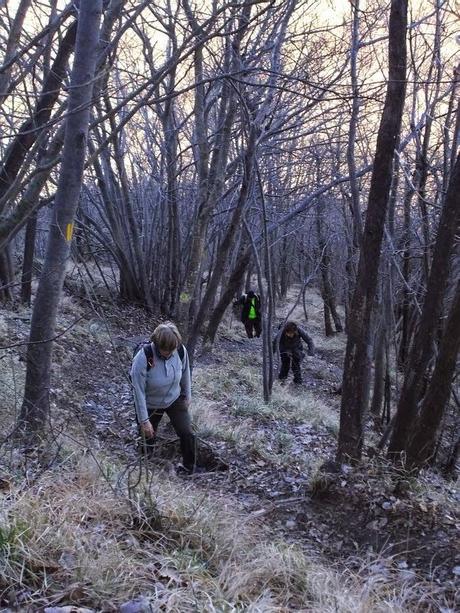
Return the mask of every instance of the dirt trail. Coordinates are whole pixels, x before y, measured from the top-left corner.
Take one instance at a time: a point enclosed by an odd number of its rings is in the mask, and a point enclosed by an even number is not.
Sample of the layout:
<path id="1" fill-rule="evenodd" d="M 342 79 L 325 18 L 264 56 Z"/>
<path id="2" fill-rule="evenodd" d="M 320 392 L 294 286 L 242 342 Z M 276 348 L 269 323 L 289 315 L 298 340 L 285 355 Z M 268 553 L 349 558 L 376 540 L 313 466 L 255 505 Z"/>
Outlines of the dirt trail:
<path id="1" fill-rule="evenodd" d="M 455 557 L 458 522 L 454 515 L 455 494 L 452 489 L 451 506 L 443 509 L 449 489 L 439 482 L 439 494 L 415 495 L 398 489 L 404 481 L 395 479 L 385 464 L 371 463 L 356 469 L 346 466 L 336 475 L 322 476 L 316 471 L 321 463 L 334 457 L 340 398 L 332 393 L 339 383 L 342 354 L 338 341 L 322 341 L 319 330 L 313 326 L 313 334 L 318 346 L 316 358 L 307 358 L 303 365 L 304 384 L 300 389 L 291 385 L 281 388 L 275 381 L 273 405 L 265 409 L 260 399 L 259 383 L 261 339 L 245 339 L 242 331 L 234 325 L 230 331 L 222 335 L 213 352 L 197 356 L 194 377 L 194 413 L 204 455 L 221 458 L 230 468 L 186 479 L 188 486 L 210 494 L 232 497 L 247 517 L 266 524 L 278 539 L 299 544 L 312 555 L 324 557 L 335 565 L 352 567 L 358 558 L 367 557 L 373 573 L 377 563 L 386 574 L 390 565 L 408 582 L 417 576 L 445 584 L 447 591 L 454 591 L 452 570 L 458 563 Z M 115 317 L 111 326 L 116 348 L 96 340 L 91 349 L 75 356 L 69 374 L 72 389 L 81 400 L 79 407 L 75 407 L 89 434 L 127 464 L 137 462 L 136 428 L 127 373 L 131 348 L 142 334 L 146 322 L 132 317 Z M 165 418 L 153 468 L 171 473 L 180 456 L 177 441 Z M 304 405 L 318 413 L 312 423 L 304 418 Z"/>

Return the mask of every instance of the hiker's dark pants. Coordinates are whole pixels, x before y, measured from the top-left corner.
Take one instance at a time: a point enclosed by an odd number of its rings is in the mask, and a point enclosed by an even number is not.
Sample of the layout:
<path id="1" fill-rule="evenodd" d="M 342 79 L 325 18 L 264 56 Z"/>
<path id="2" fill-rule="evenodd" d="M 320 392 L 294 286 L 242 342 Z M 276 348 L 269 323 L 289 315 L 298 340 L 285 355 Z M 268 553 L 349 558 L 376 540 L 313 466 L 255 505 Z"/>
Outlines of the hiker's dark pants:
<path id="1" fill-rule="evenodd" d="M 289 352 L 284 352 L 280 354 L 281 362 L 281 366 L 279 374 L 279 379 L 282 380 L 286 379 L 288 376 L 291 367 L 294 377 L 294 383 L 302 383 L 301 366 L 301 362 L 303 358 L 303 354 L 296 352 L 293 353 Z"/>
<path id="2" fill-rule="evenodd" d="M 165 409 L 155 409 L 149 412 L 149 419 L 155 432 L 165 412 L 167 414 L 176 433 L 180 440 L 180 445 L 183 459 L 183 463 L 186 468 L 191 469 L 196 463 L 196 440 L 192 430 L 191 418 L 183 396 L 179 396 L 177 400 Z M 146 438 L 145 442 L 148 454 L 151 452 L 156 438 Z"/>
<path id="3" fill-rule="evenodd" d="M 247 319 L 243 322 L 245 327 L 248 338 L 252 338 L 255 336 L 260 337 L 262 331 L 261 320 L 259 319 Z"/>

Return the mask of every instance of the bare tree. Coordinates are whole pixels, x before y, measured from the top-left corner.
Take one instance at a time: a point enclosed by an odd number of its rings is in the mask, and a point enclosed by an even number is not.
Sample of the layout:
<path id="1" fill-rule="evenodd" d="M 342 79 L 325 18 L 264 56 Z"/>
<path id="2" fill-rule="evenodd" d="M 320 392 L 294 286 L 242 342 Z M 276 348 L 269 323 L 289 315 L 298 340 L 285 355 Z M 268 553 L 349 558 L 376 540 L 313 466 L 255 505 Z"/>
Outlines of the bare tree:
<path id="1" fill-rule="evenodd" d="M 406 446 L 407 452 L 407 461 L 410 466 L 422 466 L 433 460 L 439 433 L 439 429 L 451 394 L 452 384 L 457 362 L 457 358 L 460 348 L 460 282 L 458 282 L 456 291 L 448 317 L 432 376 L 422 403 L 419 416 Z"/>
<path id="2" fill-rule="evenodd" d="M 450 271 L 450 260 L 460 222 L 460 156 L 458 156 L 451 178 L 439 225 L 431 269 L 421 316 L 411 349 L 403 385 L 400 396 L 389 448 L 390 455 L 396 457 L 407 448 L 410 431 L 414 426 L 418 411 L 418 407 L 423 394 L 427 376 L 427 371 L 432 355 Z"/>
<path id="3" fill-rule="evenodd" d="M 65 266 L 72 239 L 75 213 L 77 208 L 82 181 L 91 104 L 99 39 L 99 28 L 102 11 L 102 0 L 80 0 L 75 56 L 70 89 L 62 164 L 44 265 L 34 305 L 27 356 L 27 368 L 24 398 L 19 420 L 25 424 L 27 433 L 32 437 L 39 436 L 45 430 L 49 414 L 49 399 L 53 337 L 55 331 L 57 312 L 65 275 Z"/>
<path id="4" fill-rule="evenodd" d="M 375 298 L 385 218 L 389 200 L 394 152 L 399 138 L 404 102 L 406 79 L 406 48 L 407 0 L 392 0 L 389 27 L 389 76 L 386 97 L 379 129 L 361 252 L 359 261 L 357 278 L 348 323 L 348 335 L 343 378 L 338 458 L 361 458 L 363 442 L 363 420 L 367 410 L 369 361 L 371 318 Z"/>

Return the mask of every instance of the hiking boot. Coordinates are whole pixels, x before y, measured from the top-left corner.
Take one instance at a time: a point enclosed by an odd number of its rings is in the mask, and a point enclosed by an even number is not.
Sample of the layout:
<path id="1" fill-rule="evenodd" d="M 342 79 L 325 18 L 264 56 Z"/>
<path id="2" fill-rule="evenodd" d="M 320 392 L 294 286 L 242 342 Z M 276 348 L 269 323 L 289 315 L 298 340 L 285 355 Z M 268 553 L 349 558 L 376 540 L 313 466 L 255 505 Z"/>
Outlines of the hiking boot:
<path id="1" fill-rule="evenodd" d="M 178 464 L 177 470 L 178 474 L 191 475 L 198 474 L 202 474 L 206 472 L 207 472 L 207 470 L 204 466 L 195 465 L 191 467 L 187 467 L 182 464 Z"/>
<path id="2" fill-rule="evenodd" d="M 279 378 L 280 385 L 282 386 L 286 385 L 287 381 L 287 378 L 286 378 L 282 377 L 284 378 Z"/>
<path id="3" fill-rule="evenodd" d="M 296 386 L 302 385 L 302 379 L 294 379 L 293 382 Z"/>

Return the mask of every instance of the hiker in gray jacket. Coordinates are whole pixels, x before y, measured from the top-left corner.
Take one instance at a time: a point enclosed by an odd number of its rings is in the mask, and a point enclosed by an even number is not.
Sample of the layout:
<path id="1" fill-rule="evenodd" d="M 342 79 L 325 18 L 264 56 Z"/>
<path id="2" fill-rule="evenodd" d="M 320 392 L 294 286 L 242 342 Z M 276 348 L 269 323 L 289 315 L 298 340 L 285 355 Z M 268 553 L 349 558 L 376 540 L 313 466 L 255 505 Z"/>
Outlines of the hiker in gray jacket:
<path id="1" fill-rule="evenodd" d="M 302 340 L 307 344 L 309 355 L 314 355 L 314 346 L 312 338 L 308 335 L 304 329 L 299 326 L 293 321 L 287 321 L 280 329 L 273 342 L 273 353 L 279 344 L 281 366 L 278 378 L 283 383 L 287 378 L 291 368 L 294 376 L 294 383 L 298 384 L 302 384 L 301 363 L 304 357 Z"/>
<path id="2" fill-rule="evenodd" d="M 165 412 L 168 416 L 180 440 L 184 468 L 188 473 L 199 472 L 196 462 L 196 442 L 188 409 L 191 401 L 191 380 L 188 354 L 182 343 L 181 336 L 176 326 L 169 321 L 156 327 L 151 338 L 151 348 L 147 346 L 148 351 L 138 351 L 132 362 L 131 375 L 137 419 L 140 427 L 141 433 L 145 439 L 146 449 L 151 453 L 155 438 L 155 432 Z"/>

